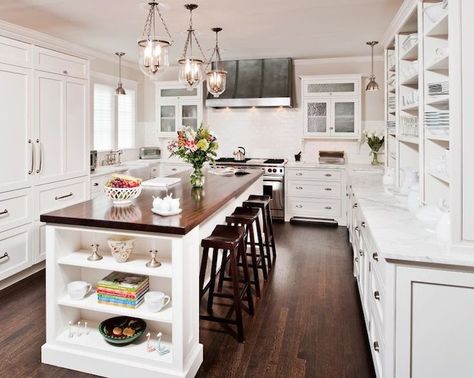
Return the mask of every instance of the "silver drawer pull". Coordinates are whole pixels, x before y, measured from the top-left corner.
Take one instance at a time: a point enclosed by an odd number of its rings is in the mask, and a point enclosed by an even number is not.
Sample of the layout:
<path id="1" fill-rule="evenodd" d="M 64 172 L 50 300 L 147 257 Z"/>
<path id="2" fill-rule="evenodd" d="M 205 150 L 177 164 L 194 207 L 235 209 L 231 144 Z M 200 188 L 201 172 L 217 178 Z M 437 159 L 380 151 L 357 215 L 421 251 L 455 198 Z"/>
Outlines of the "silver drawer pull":
<path id="1" fill-rule="evenodd" d="M 374 291 L 374 297 L 376 300 L 380 300 L 380 295 L 379 291 Z"/>
<path id="2" fill-rule="evenodd" d="M 302 190 L 304 188 L 300 186 L 299 186 L 295 188 L 298 190 Z"/>
<path id="3" fill-rule="evenodd" d="M 375 261 L 379 261 L 378 255 L 375 251 L 372 256 Z"/>
<path id="4" fill-rule="evenodd" d="M 328 191 L 332 191 L 332 188 L 326 188 L 323 190 Z"/>
<path id="5" fill-rule="evenodd" d="M 59 200 L 71 197 L 73 196 L 73 194 L 71 191 L 69 194 L 61 196 L 57 196 L 56 195 L 55 200 Z"/>
<path id="6" fill-rule="evenodd" d="M 380 347 L 378 341 L 374 341 L 373 346 L 374 350 L 377 352 L 381 351 L 380 350 Z"/>
<path id="7" fill-rule="evenodd" d="M 3 256 L 0 257 L 0 260 L 7 259 L 8 261 L 9 257 L 9 256 L 7 252 L 6 251 L 3 255 Z"/>
<path id="8" fill-rule="evenodd" d="M 304 174 L 300 172 L 298 172 L 297 171 L 296 176 L 301 176 Z"/>
<path id="9" fill-rule="evenodd" d="M 364 222 L 361 222 L 361 225 L 364 229 L 366 226 L 366 222 L 362 221 Z"/>
<path id="10" fill-rule="evenodd" d="M 327 173 L 326 172 L 325 177 L 332 177 L 332 174 Z"/>
<path id="11" fill-rule="evenodd" d="M 296 205 L 296 208 L 303 208 L 303 205 Z"/>
<path id="12" fill-rule="evenodd" d="M 325 208 L 326 210 L 330 210 L 333 208 L 330 206 L 326 206 Z"/>
<path id="13" fill-rule="evenodd" d="M 357 208 L 358 206 L 357 202 L 356 204 L 355 202 L 353 205 L 353 208 Z"/>
<path id="14" fill-rule="evenodd" d="M 362 256 L 364 256 L 365 252 L 361 249 L 359 251 L 359 255 Z"/>
<path id="15" fill-rule="evenodd" d="M 0 212 L 0 216 L 8 214 L 10 212 L 6 209 L 4 209 L 4 210 Z"/>

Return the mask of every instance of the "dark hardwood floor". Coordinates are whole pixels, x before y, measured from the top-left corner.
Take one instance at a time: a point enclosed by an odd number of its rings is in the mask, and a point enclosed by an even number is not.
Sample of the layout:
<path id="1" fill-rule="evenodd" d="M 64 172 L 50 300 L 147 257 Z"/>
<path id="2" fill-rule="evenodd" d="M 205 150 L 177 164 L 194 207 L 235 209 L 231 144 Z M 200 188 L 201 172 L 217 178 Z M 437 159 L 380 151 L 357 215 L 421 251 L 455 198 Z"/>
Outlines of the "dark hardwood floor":
<path id="1" fill-rule="evenodd" d="M 214 324 L 201 322 L 201 341 L 204 346 L 204 361 L 197 377 L 347 377 L 368 378 L 374 376 L 365 328 L 356 286 L 352 274 L 351 252 L 345 228 L 324 228 L 275 224 L 278 256 L 271 279 L 264 289 L 262 299 L 257 302 L 255 317 L 246 317 L 246 343 L 240 344 Z M 44 272 L 39 274 L 0 293 L 0 316 L 2 327 L 0 334 L 0 377 L 90 377 L 92 376 L 41 364 L 40 359 L 40 347 L 45 341 L 45 299 Z"/>

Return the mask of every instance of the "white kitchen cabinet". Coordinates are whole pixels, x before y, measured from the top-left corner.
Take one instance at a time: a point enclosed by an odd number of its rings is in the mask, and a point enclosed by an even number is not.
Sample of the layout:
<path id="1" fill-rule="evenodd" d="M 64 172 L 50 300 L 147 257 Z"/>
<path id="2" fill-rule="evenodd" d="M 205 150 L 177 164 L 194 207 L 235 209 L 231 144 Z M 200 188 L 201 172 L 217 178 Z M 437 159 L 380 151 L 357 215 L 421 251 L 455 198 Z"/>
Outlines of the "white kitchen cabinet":
<path id="1" fill-rule="evenodd" d="M 28 187 L 27 189 L 23 189 L 0 193 L 0 232 L 23 225 L 32 221 L 33 217 L 33 211 L 31 191 Z"/>
<path id="2" fill-rule="evenodd" d="M 34 68 L 39 71 L 43 71 L 60 75 L 84 79 L 88 79 L 89 74 L 88 69 L 88 62 L 84 59 L 70 55 L 65 54 L 48 49 L 35 46 L 33 51 L 34 61 Z"/>
<path id="3" fill-rule="evenodd" d="M 33 151 L 33 142 L 31 132 L 32 110 L 31 106 L 32 96 L 31 90 L 32 86 L 32 75 L 30 69 L 13 66 L 4 64 L 0 64 L 0 160 L 2 165 L 0 171 L 0 192 L 28 187 L 31 183 L 34 162 Z"/>
<path id="4" fill-rule="evenodd" d="M 0 233 L 0 281 L 31 266 L 31 258 L 30 254 L 33 249 L 33 242 L 31 225 L 25 225 Z"/>
<path id="5" fill-rule="evenodd" d="M 158 135 L 161 137 L 175 137 L 178 130 L 183 126 L 188 126 L 195 130 L 200 126 L 203 117 L 202 94 L 202 86 L 189 91 L 180 84 L 176 82 L 162 82 L 157 85 L 156 91 L 157 95 L 157 111 Z"/>
<path id="6" fill-rule="evenodd" d="M 0 36 L 0 63 L 3 63 L 16 66 L 30 68 L 32 63 L 31 60 L 32 45 L 13 39 Z"/>
<path id="7" fill-rule="evenodd" d="M 352 76 L 345 78 L 341 78 L 339 74 L 332 76 L 302 76 L 302 95 L 304 116 L 303 117 L 303 133 L 305 138 L 328 138 L 359 139 L 361 134 L 361 94 L 360 90 L 361 76 Z"/>

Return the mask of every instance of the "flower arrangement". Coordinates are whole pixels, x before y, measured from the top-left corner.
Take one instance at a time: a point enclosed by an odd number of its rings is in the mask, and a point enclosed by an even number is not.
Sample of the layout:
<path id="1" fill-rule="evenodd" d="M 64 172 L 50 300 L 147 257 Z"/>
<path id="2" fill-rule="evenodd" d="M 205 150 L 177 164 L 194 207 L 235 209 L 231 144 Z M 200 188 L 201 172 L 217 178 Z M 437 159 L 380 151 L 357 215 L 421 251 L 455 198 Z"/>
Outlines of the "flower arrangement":
<path id="1" fill-rule="evenodd" d="M 195 187 L 202 187 L 204 184 L 204 175 L 202 171 L 202 168 L 205 162 L 210 162 L 214 164 L 217 156 L 218 144 L 214 133 L 202 125 L 195 131 L 189 127 L 184 127 L 177 132 L 177 138 L 169 142 L 168 149 L 172 156 L 176 156 L 193 166 L 193 172 L 190 177 L 192 186 Z"/>
<path id="2" fill-rule="evenodd" d="M 375 132 L 370 133 L 365 130 L 364 132 L 364 136 L 367 143 L 371 150 L 373 157 L 371 165 L 379 165 L 380 163 L 378 159 L 378 154 L 381 147 L 383 146 L 384 142 L 384 136 L 380 135 Z"/>

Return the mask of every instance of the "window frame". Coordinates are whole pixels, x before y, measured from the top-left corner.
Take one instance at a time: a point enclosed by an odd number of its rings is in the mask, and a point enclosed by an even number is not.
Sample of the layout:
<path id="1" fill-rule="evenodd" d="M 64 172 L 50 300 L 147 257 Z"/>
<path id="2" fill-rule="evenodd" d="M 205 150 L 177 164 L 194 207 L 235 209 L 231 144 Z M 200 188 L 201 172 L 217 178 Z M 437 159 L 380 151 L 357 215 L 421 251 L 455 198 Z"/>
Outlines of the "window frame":
<path id="1" fill-rule="evenodd" d="M 95 147 L 94 120 L 94 116 L 95 110 L 94 106 L 95 94 L 95 85 L 97 84 L 109 86 L 113 88 L 117 87 L 118 78 L 110 75 L 95 72 L 91 72 L 91 82 L 90 89 L 91 93 L 90 100 L 91 113 L 90 134 L 90 147 L 92 151 Z M 135 92 L 134 121 L 135 121 L 134 130 L 135 137 L 134 143 L 135 147 L 123 148 L 120 150 L 133 150 L 138 148 L 136 144 L 137 142 L 137 114 L 138 108 L 137 104 L 138 90 L 138 82 L 131 80 L 122 78 L 123 87 L 127 92 L 127 88 Z M 112 150 L 118 150 L 119 128 L 119 122 L 118 97 L 114 95 L 113 110 L 113 123 Z M 99 152 L 109 152 L 110 148 L 105 150 L 96 150 Z"/>

